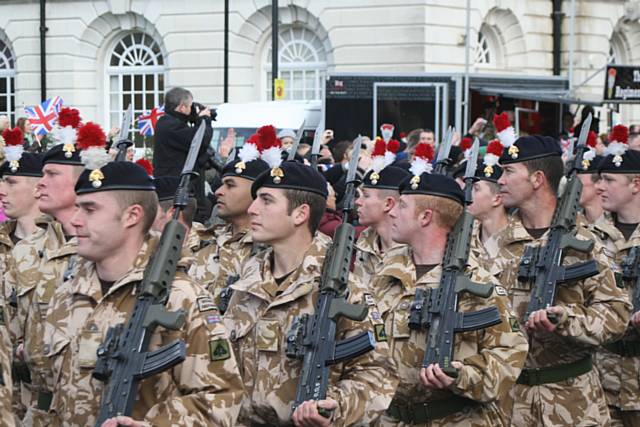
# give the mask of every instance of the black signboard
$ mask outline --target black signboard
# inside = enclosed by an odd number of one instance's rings
[[[609,64],[606,69],[604,89],[604,101],[612,103],[640,103],[640,66],[631,66],[613,65]]]

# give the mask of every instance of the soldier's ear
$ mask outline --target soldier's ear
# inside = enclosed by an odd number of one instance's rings
[[[295,226],[300,226],[305,224],[309,221],[311,208],[308,204],[305,203],[293,209],[290,215],[292,219]]]
[[[145,212],[141,205],[135,204],[126,208],[122,216],[123,227],[126,229],[132,228],[139,224],[143,223]]]
[[[419,213],[417,219],[420,226],[421,227],[425,227],[427,226],[433,222],[435,218],[434,217],[436,214],[434,210],[430,209],[425,209]]]

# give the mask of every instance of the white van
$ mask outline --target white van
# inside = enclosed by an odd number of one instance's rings
[[[213,133],[211,145],[216,151],[220,141],[227,137],[228,130],[233,129],[236,135],[236,146],[241,146],[248,137],[256,132],[257,128],[266,125],[273,125],[279,131],[289,129],[296,133],[304,121],[304,131],[302,140],[311,144],[315,130],[320,122],[322,107],[320,99],[309,101],[274,101],[243,103],[230,103],[222,104],[217,107],[217,118],[212,123]]]

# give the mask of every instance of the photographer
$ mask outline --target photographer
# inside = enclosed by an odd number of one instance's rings
[[[175,87],[167,92],[164,99],[165,107],[165,115],[159,118],[156,127],[155,143],[153,159],[154,172],[156,176],[180,176],[184,164],[193,138],[201,121],[205,120],[206,128],[195,171],[201,175],[192,183],[198,204],[195,220],[199,222],[206,220],[210,216],[211,202],[205,197],[204,174],[208,160],[207,149],[212,136],[212,130],[211,126],[212,114],[209,108],[193,102],[193,97],[190,91],[180,87]],[[215,119],[215,109],[213,115]]]

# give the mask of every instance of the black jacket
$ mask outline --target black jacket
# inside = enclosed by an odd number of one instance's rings
[[[188,124],[189,116],[175,111],[166,111],[156,124],[153,161],[154,176],[158,177],[167,176],[180,176],[189,151],[191,142],[201,121],[205,119],[205,133],[196,164],[195,171],[199,173],[199,178],[193,182],[193,187],[198,203],[198,209],[195,220],[201,222],[209,218],[212,203],[205,197],[204,184],[204,172],[208,162],[207,149],[212,137],[211,119],[207,117],[199,118],[193,127]]]

